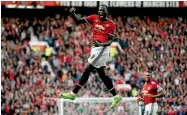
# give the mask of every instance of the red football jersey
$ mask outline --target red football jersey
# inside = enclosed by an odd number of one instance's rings
[[[114,22],[110,19],[106,21],[101,21],[99,17],[100,16],[93,14],[95,15],[91,15],[85,18],[85,19],[88,23],[92,24],[92,28],[93,36],[94,40],[97,40],[101,42],[106,42],[108,38],[108,34],[114,34],[114,33],[116,30],[116,26]]]
[[[146,95],[146,94],[157,95],[157,93],[163,90],[156,82],[152,81],[144,84],[142,93],[143,93],[144,104],[154,103],[156,101],[155,98],[152,98]]]

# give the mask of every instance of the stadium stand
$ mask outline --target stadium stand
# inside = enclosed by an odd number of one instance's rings
[[[60,91],[64,92],[68,92],[81,77],[81,73],[86,65],[89,54],[92,41],[91,30],[89,25],[76,25],[70,16],[57,15],[52,17],[46,17],[42,19],[35,17],[33,19],[29,19],[16,17],[2,17],[1,20],[1,115],[13,115],[13,113],[45,115],[44,114],[52,115],[57,110],[57,106],[53,101],[48,103],[43,102],[43,97],[56,97]],[[139,93],[143,83],[141,72],[145,70],[151,70],[155,80],[167,91],[166,96],[158,100],[159,106],[158,115],[171,115],[175,114],[180,115],[187,115],[187,109],[187,46],[187,19],[182,17],[154,17],[154,18],[147,16],[143,17],[135,16],[124,16],[112,17],[117,26],[117,40],[124,52],[122,57],[116,48],[115,53],[112,49],[110,53],[114,53],[112,61],[107,66],[107,71],[121,95],[125,97],[136,97]],[[106,89],[98,77],[97,73],[92,73],[85,87],[79,92],[79,96],[88,97],[112,97]],[[72,105],[69,105],[69,113],[73,114]],[[82,109],[87,109],[87,105]],[[91,114],[95,115],[98,113],[93,113]]]

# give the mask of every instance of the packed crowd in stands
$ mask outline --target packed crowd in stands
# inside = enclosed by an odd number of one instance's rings
[[[1,115],[16,115],[19,113],[33,115],[52,115],[58,111],[57,104],[51,100],[48,104],[44,98],[45,97],[57,97],[60,92],[66,92],[70,91],[80,78],[88,59],[92,44],[91,26],[88,24],[84,24],[76,25],[72,18],[68,16],[66,17],[57,15],[54,17],[47,17],[44,19],[34,18],[33,20],[18,18],[13,18],[3,17],[1,20]],[[166,90],[166,96],[158,100],[159,108],[158,115],[187,115],[187,29],[187,19],[180,17],[173,18],[161,17],[154,18],[148,17],[119,17],[112,18],[117,26],[117,40],[123,50],[120,53],[119,49],[115,51],[111,50],[112,60],[110,60],[106,68],[107,73],[111,78],[115,86],[123,97],[135,97],[140,93],[143,83],[142,72],[148,70],[152,72],[153,80],[159,83]],[[87,83],[78,94],[79,97],[112,97],[99,78],[97,72],[91,74]],[[34,49],[30,44],[30,42],[36,43],[43,42],[47,43],[50,48],[43,51]],[[75,113],[73,109],[74,106],[70,104],[69,108],[65,110],[70,114],[67,115],[83,115],[85,110],[90,108],[76,109],[80,112]],[[125,109],[123,111],[117,112],[113,115],[127,115]],[[99,114],[102,115],[102,110],[94,111],[93,115]],[[87,108],[91,106],[83,106]],[[126,107],[120,106],[119,107],[125,108]]]

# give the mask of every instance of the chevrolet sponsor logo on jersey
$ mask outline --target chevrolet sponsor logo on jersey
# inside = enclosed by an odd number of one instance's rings
[[[96,24],[95,26],[96,28],[97,29],[101,31],[104,31],[106,29],[101,25]]]

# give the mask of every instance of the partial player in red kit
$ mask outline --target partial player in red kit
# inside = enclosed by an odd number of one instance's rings
[[[114,31],[115,33],[116,29],[116,26],[114,22],[110,19],[108,17],[108,13],[107,6],[103,5],[101,5],[98,10],[98,15],[96,15],[96,14],[81,18],[74,12],[76,11],[75,8],[71,8],[70,11],[71,14],[75,21],[79,23],[87,23],[92,25],[93,41],[93,47],[91,48],[91,52],[90,56],[88,60],[88,65],[84,71],[80,80],[78,84],[76,84],[75,88],[69,93],[62,93],[58,96],[61,98],[73,100],[76,98],[76,95],[81,88],[85,85],[88,80],[90,73],[94,71],[95,69],[98,73],[100,78],[104,83],[107,88],[114,97],[114,99],[110,107],[111,108],[115,107],[122,99],[122,97],[118,94],[117,93],[114,87],[110,78],[106,74],[104,69],[105,69],[106,64],[109,60],[110,59],[109,54],[109,47],[115,37]]]
[[[143,96],[143,98],[139,97],[137,99],[138,103],[139,101],[143,101],[145,105],[145,108],[144,115],[156,115],[156,113],[158,109],[158,105],[156,101],[156,98],[159,98],[164,96],[165,94],[163,88],[162,88],[155,82],[151,80],[151,73],[147,72],[144,72],[144,79],[146,83],[144,84],[142,92]]]
[[[109,35],[113,35],[114,37],[114,31],[116,30],[116,26],[114,22],[113,21],[109,19],[105,21],[101,21],[98,15],[94,14],[95,15],[91,15],[87,17],[85,17],[85,21],[88,23],[92,24],[92,29],[93,27],[92,33],[93,31],[93,37],[94,41],[98,41],[99,42],[104,43],[108,41],[108,37]]]

